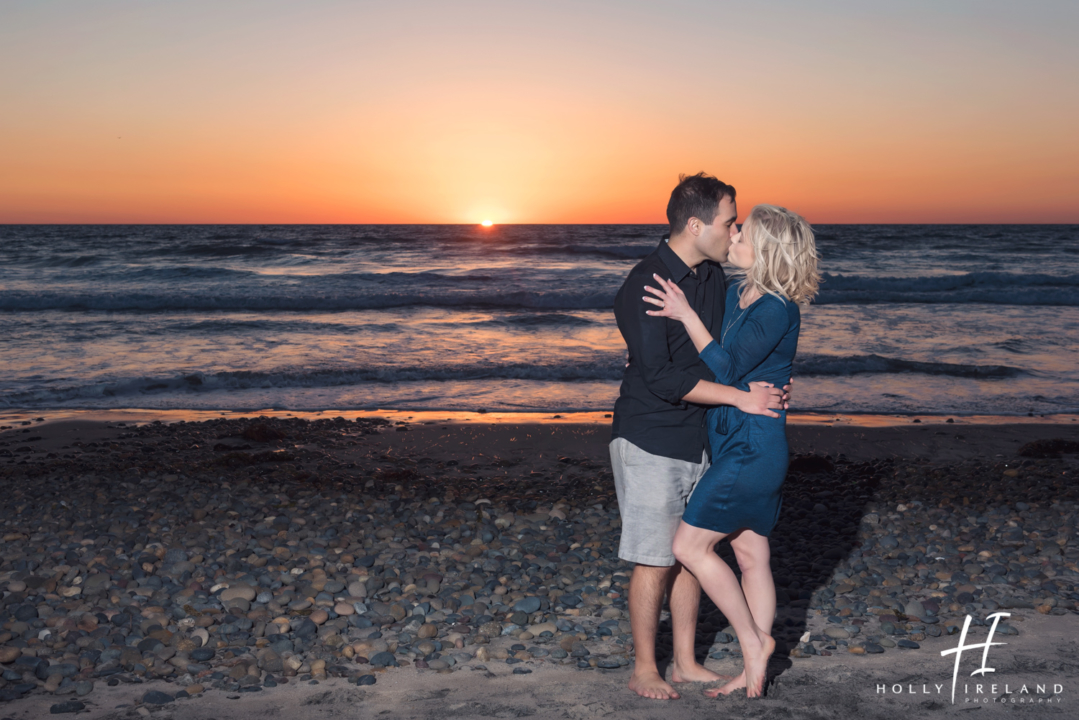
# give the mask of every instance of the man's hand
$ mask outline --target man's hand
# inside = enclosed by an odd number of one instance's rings
[[[748,414],[762,415],[775,418],[781,417],[772,409],[784,409],[783,392],[775,388],[771,383],[753,382],[749,384],[749,391],[741,394],[740,402],[737,407]]]

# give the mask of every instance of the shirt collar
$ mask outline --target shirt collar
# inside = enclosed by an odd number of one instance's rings
[[[684,262],[669,246],[667,238],[666,237],[660,241],[657,253],[670,272],[672,277],[666,279],[672,280],[676,283],[680,283],[686,276],[692,274],[691,269]],[[711,270],[706,260],[698,266],[695,278],[699,281],[707,280]]]

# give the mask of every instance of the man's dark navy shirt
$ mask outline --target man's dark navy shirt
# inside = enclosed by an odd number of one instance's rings
[[[652,273],[676,283],[715,338],[722,320],[725,306],[726,282],[721,265],[706,260],[693,272],[663,239],[657,248],[632,269],[615,298],[614,311],[619,329],[628,347],[629,359],[613,414],[612,438],[621,437],[651,454],[697,463],[701,462],[703,452],[709,450],[706,426],[706,407],[681,400],[702,380],[714,382],[714,375],[701,359],[682,322],[671,319],[647,315],[646,311],[657,307],[641,299],[652,295],[644,290],[644,285],[657,286]]]

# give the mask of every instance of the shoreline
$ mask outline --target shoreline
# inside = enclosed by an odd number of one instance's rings
[[[449,423],[516,424],[539,423],[598,425],[610,424],[612,413],[608,411],[557,412],[457,411],[422,411],[402,409],[294,411],[269,408],[257,410],[210,410],[135,408],[111,409],[79,408],[39,409],[35,410],[15,409],[0,411],[0,426],[66,420],[117,422],[140,424],[159,420],[164,423],[191,422],[220,419],[295,418],[310,420],[341,418],[348,420],[381,418],[394,422],[401,421]],[[1058,425],[1079,424],[1079,413],[1063,413],[1044,415],[974,415],[919,413],[905,414],[796,412],[788,411],[787,425],[840,426],[873,428],[902,426],[914,424],[999,425]]]

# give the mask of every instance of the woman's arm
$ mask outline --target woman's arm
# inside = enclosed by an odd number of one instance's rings
[[[693,339],[702,359],[714,373],[719,384],[729,385],[741,378],[766,359],[784,337],[789,327],[789,321],[783,309],[772,304],[755,309],[727,348],[723,347],[711,337],[703,323],[690,307],[681,290],[674,284],[654,276],[664,290],[658,290],[645,286],[647,290],[658,297],[644,299],[660,308],[647,314],[681,320]],[[690,329],[692,322],[699,326],[696,333],[704,343],[703,347]]]
[[[658,290],[646,285],[645,290],[658,296],[654,297],[644,296],[643,300],[658,306],[663,309],[658,311],[648,310],[645,314],[663,317],[668,317],[682,322],[699,353],[714,339],[698,315],[690,306],[682,290],[675,283],[668,283],[654,273],[653,278],[662,286],[663,290]]]

